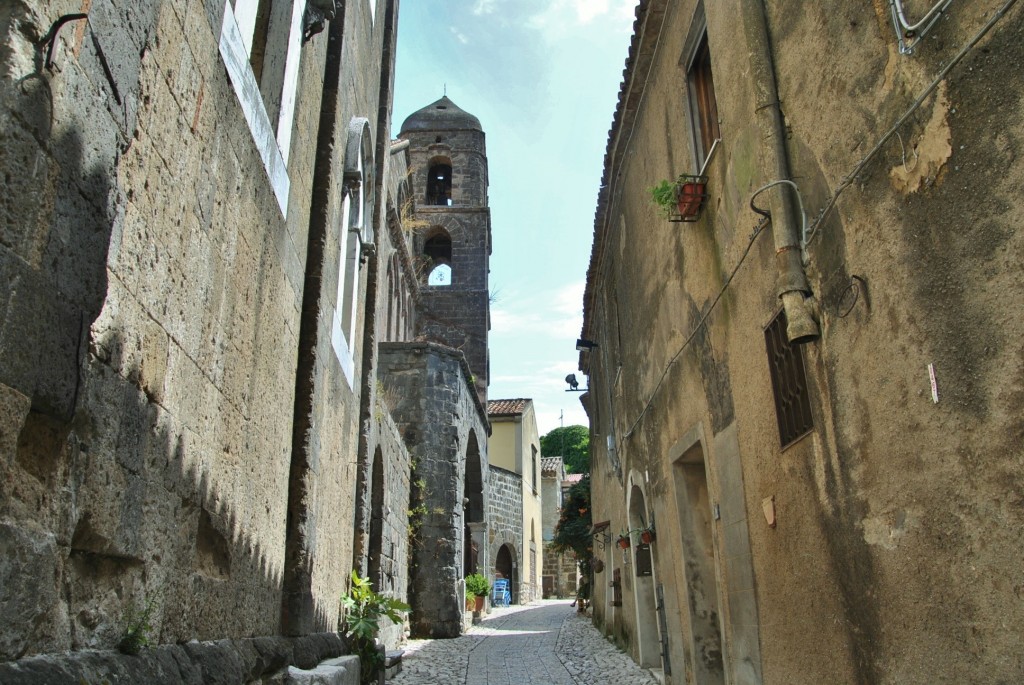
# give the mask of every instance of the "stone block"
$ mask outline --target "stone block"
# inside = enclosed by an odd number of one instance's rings
[[[36,631],[59,599],[57,573],[60,566],[56,541],[52,534],[35,530],[25,525],[2,522],[0,526],[0,625],[8,627],[0,633],[0,660],[17,659],[37,637]]]
[[[288,667],[285,683],[297,685],[359,685],[360,679],[360,661],[358,656],[348,655],[323,661],[313,669],[305,670],[294,667]]]

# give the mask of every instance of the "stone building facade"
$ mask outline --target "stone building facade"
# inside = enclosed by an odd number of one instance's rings
[[[407,143],[389,141],[397,0],[275,0],[267,14],[258,0],[20,1],[0,7],[0,165],[7,180],[0,220],[0,663],[44,653],[115,647],[132,612],[151,605],[152,643],[194,643],[187,649],[160,651],[132,667],[140,680],[177,682],[161,670],[171,658],[210,678],[275,678],[288,663],[306,668],[345,649],[336,634],[351,568],[370,575],[377,589],[404,598],[426,596],[416,583],[428,577],[410,545],[408,514],[416,483],[447,458],[459,482],[444,491],[421,530],[450,541],[444,568],[455,568],[439,602],[460,607],[464,531],[485,541],[486,420],[486,297],[472,322],[474,369],[455,347],[423,342],[416,309],[431,290],[416,269],[416,234],[401,221],[409,197]],[[71,683],[121,665],[71,655],[54,667]],[[486,287],[489,217],[485,206],[472,209],[486,249],[467,297]],[[486,165],[461,185],[486,198]],[[0,664],[0,680],[24,676],[23,660]],[[396,401],[398,388],[428,403],[414,407]],[[385,632],[390,643],[404,632],[398,625]],[[43,675],[23,682],[64,682]]]
[[[543,557],[540,446],[535,411],[531,399],[489,400],[487,407],[492,429],[488,447],[491,476],[488,483],[490,535],[489,545],[495,573],[509,579],[513,603],[527,603],[541,597]]]
[[[611,543],[624,532],[631,547],[603,546],[605,580],[594,585],[594,621],[645,666],[661,669],[668,683],[823,683],[1016,682],[1024,671],[1015,637],[1024,629],[1021,589],[1024,518],[1020,509],[1024,361],[1020,356],[1024,293],[1020,273],[1024,131],[1020,66],[1024,61],[1024,7],[997,0],[940,3],[942,14],[927,16],[930,3],[647,0],[641,3],[608,145],[584,305],[583,338],[597,344],[579,358],[591,388],[584,399],[591,421],[593,519],[608,520]],[[672,223],[653,205],[648,188],[682,174],[704,175],[693,188],[706,196],[695,221]],[[643,546],[640,532],[653,528],[656,540]]]
[[[578,566],[573,552],[556,552],[551,546],[561,513],[566,474],[565,465],[561,457],[545,457],[541,459],[542,489],[542,538],[544,552],[542,574],[542,596],[559,598],[575,596],[577,586]]]

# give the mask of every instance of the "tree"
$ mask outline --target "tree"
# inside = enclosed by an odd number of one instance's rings
[[[570,487],[564,499],[559,520],[555,528],[552,546],[556,552],[571,551],[575,553],[581,572],[585,576],[589,574],[592,555],[593,538],[591,533],[592,519],[590,500],[590,480],[588,474],[579,482]]]
[[[561,456],[569,473],[589,473],[590,467],[589,444],[589,429],[581,425],[572,425],[554,429],[540,438],[542,456],[547,457]]]

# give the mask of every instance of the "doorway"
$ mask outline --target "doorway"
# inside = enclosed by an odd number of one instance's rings
[[[651,548],[650,544],[640,544],[639,535],[633,534],[636,543],[629,550],[633,556],[634,582],[634,595],[637,618],[638,660],[641,666],[647,668],[661,668],[661,645],[657,622],[657,599],[655,590],[656,580]],[[642,490],[635,484],[631,487],[628,509],[630,530],[637,531],[647,528],[651,522]]]
[[[712,513],[704,451],[699,440],[673,464],[673,472],[682,540],[684,573],[687,590],[688,610],[691,629],[691,657],[696,684],[724,685],[723,644],[720,622],[719,594],[716,573]]]

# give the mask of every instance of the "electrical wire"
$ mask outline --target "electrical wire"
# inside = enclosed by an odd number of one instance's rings
[[[878,142],[854,168],[850,173],[846,175],[836,187],[825,206],[821,211],[809,229],[806,244],[810,244],[818,234],[822,223],[830,211],[834,208],[839,196],[851,185],[864,168],[907,120],[925,101],[945,78],[948,74],[1006,13],[1018,0],[1008,0],[965,45],[939,73],[909,108],[881,138]]]
[[[699,331],[704,325],[747,257],[756,239],[771,221],[766,217],[761,219],[755,227],[745,248],[739,260],[706,311],[684,341],[679,349],[669,361],[644,407],[622,439],[625,440],[629,438],[652,405],[670,370],[674,364],[686,349]]]

